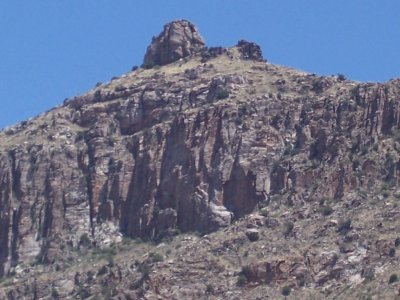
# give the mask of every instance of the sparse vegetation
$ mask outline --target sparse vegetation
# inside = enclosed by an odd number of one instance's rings
[[[284,226],[284,235],[285,237],[289,237],[292,233],[294,228],[294,223],[291,221],[287,221]]]
[[[374,280],[375,276],[375,272],[374,268],[369,267],[364,270],[363,269],[362,275],[364,279],[365,277],[365,280],[370,281]]]
[[[347,234],[352,228],[352,221],[350,219],[346,219],[339,222],[338,227],[338,232],[343,235]]]
[[[83,233],[85,234],[82,234],[79,240],[79,245],[85,247],[90,247],[91,245],[91,241],[87,233]]]
[[[343,81],[347,80],[346,76],[344,74],[338,73],[337,75],[338,81],[342,82]]]
[[[143,277],[148,277],[150,273],[150,266],[146,263],[137,263],[137,268],[138,272],[140,272],[141,273]]]
[[[390,248],[389,252],[389,256],[391,257],[395,257],[396,255],[396,249],[394,248]]]
[[[291,291],[291,287],[289,286],[284,286],[281,290],[281,294],[286,297],[290,295]]]
[[[151,252],[150,254],[149,252],[149,261],[154,262],[152,263],[161,262],[164,260],[163,254],[162,256],[160,253],[155,253]]]
[[[321,78],[317,78],[312,81],[312,88],[311,90],[318,94],[319,93],[323,92],[324,87],[323,80]]]
[[[388,283],[390,284],[394,283],[398,281],[398,275],[396,274],[391,274],[389,278],[389,279]]]
[[[52,286],[51,293],[51,297],[54,299],[59,299],[59,294],[57,290],[53,287]]]
[[[242,286],[246,284],[247,282],[247,277],[245,275],[241,274],[242,275],[239,275],[237,283],[238,286]]]
[[[333,208],[330,206],[329,205],[321,207],[320,212],[321,210],[321,212],[324,216],[328,216],[332,214],[333,212]]]
[[[217,93],[216,98],[219,100],[225,99],[229,97],[229,92],[226,90],[219,90]]]
[[[269,211],[267,207],[262,207],[264,208],[261,208],[259,212],[260,214],[261,215],[267,217],[269,213]]]

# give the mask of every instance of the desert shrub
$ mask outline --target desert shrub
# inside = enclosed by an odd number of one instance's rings
[[[284,226],[284,236],[287,237],[293,232],[294,227],[294,223],[290,221],[287,221]]]
[[[239,275],[237,283],[238,286],[242,286],[246,284],[247,282],[247,278],[244,274],[240,274],[242,275]]]
[[[264,208],[261,208],[259,212],[260,214],[261,215],[267,217],[269,212],[268,208],[266,207],[262,207]]]
[[[139,263],[137,266],[137,271],[141,273],[143,277],[148,277],[150,273],[150,266],[146,263]]]
[[[392,274],[391,276],[390,274],[389,281],[388,283],[391,284],[398,281],[398,275],[396,274]]]
[[[394,243],[395,245],[395,247],[399,247],[400,245],[400,238],[396,238]]]
[[[354,87],[350,90],[350,92],[352,99],[353,99],[357,100],[359,97],[359,95],[360,85],[358,85]]]
[[[240,274],[245,276],[247,282],[250,277],[251,277],[252,271],[250,266],[246,265],[247,266],[243,266],[241,271]]]
[[[85,133],[84,131],[81,131],[77,132],[77,133],[75,137],[75,143],[80,142],[78,141],[83,141],[85,138]]]
[[[383,197],[386,198],[390,195],[389,191],[390,185],[389,187],[389,183],[385,182],[381,185],[381,192]]]
[[[345,81],[347,79],[345,75],[340,73],[338,74],[337,75],[338,81]]]
[[[333,211],[332,207],[328,206],[324,206],[320,209],[321,213],[325,216],[328,216],[332,214],[333,212]]]
[[[114,259],[112,255],[108,255],[110,256],[107,256],[107,262],[109,267],[113,267],[114,265]]]
[[[361,155],[365,155],[367,154],[369,149],[367,145],[362,145],[360,148]]]
[[[331,265],[332,267],[336,265],[336,264],[339,259],[339,256],[336,252],[333,256],[331,263]]]
[[[163,255],[159,254],[160,253],[155,253],[151,252],[150,254],[149,252],[149,260],[154,263],[158,262],[162,262],[164,259]]]
[[[91,241],[87,233],[85,233],[81,235],[79,241],[79,245],[82,246],[87,247],[91,246]]]
[[[321,93],[323,91],[324,87],[324,86],[323,82],[321,78],[317,78],[312,81],[312,89],[310,89],[316,93]]]
[[[293,150],[293,146],[291,144],[287,144],[289,145],[285,145],[287,146],[285,147],[283,155],[292,155]]]
[[[206,289],[206,293],[208,294],[212,294],[214,292],[214,288],[211,284],[207,284]]]
[[[396,253],[396,249],[395,248],[391,248],[389,251],[389,256],[391,257],[395,257]]]
[[[369,281],[370,281],[374,280],[375,276],[375,272],[374,268],[368,268],[364,270],[363,269],[362,276],[362,277]]]
[[[305,280],[304,276],[302,279],[301,277],[298,281],[298,286],[300,287],[304,287],[306,283]]]
[[[107,273],[107,268],[104,264],[97,272],[97,276],[99,276],[103,275]]]
[[[350,219],[346,219],[339,222],[337,231],[342,234],[344,235],[348,233],[352,228],[352,221]]]
[[[281,290],[282,295],[286,297],[290,295],[291,291],[291,287],[287,286],[284,286]]]
[[[248,94],[252,95],[256,94],[256,89],[254,88],[247,90]]]
[[[94,101],[96,102],[100,102],[102,99],[102,95],[101,90],[97,90],[94,94]]]
[[[87,288],[84,287],[80,285],[78,288],[77,293],[78,297],[81,299],[85,299],[89,297],[90,295],[90,293]]]
[[[59,299],[60,296],[59,295],[58,291],[53,287],[51,291],[51,295],[53,299]]]
[[[219,91],[218,91],[216,96],[218,100],[220,100],[225,99],[229,97],[229,92],[226,90],[221,90]]]

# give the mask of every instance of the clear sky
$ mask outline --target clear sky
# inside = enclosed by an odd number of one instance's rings
[[[152,37],[160,32],[164,23],[176,19],[185,18],[195,23],[209,46],[231,46],[243,38],[258,43],[262,48],[265,58],[273,63],[284,65],[323,75],[342,73],[351,79],[362,81],[383,81],[400,76],[400,0],[201,0],[197,1],[175,0],[16,0],[0,0],[0,128],[10,125],[36,115],[61,103],[66,98],[74,96],[89,90],[98,82],[105,82],[130,70],[133,65],[140,65],[146,48]]]

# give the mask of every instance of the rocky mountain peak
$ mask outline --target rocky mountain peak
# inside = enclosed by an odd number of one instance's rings
[[[148,68],[157,65],[162,66],[176,61],[197,52],[205,46],[204,41],[197,29],[192,23],[186,20],[176,20],[165,25],[163,30],[157,37],[153,37],[151,44],[148,46],[142,66]]]
[[[383,83],[366,83],[351,81],[342,76],[319,76],[266,62],[257,44],[242,40],[233,48],[206,47],[194,26],[187,21],[176,21],[166,25],[163,32],[152,41],[145,58],[144,66],[165,65],[158,68],[140,68],[104,83],[36,117],[0,132],[0,299],[284,299],[383,299],[398,299],[400,279],[400,79]],[[176,63],[167,64],[183,57],[188,57]]]

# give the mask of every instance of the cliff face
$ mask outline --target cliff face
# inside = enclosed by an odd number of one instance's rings
[[[331,200],[351,210],[363,201],[357,191],[372,191],[380,188],[383,182],[394,189],[398,186],[399,165],[398,148],[400,81],[396,80],[383,84],[353,82],[335,77],[320,77],[267,63],[260,58],[261,52],[256,45],[241,41],[237,47],[226,49],[205,49],[191,55],[189,59],[155,69],[140,69],[122,76],[39,116],[0,133],[0,278],[32,262],[53,263],[67,251],[79,248],[88,241],[98,248],[120,242],[122,235],[160,241],[179,232],[197,231],[207,233],[229,225],[248,214],[265,208],[273,212],[284,204],[294,220],[313,218],[313,209]],[[249,280],[268,280],[257,273],[251,265]]]

